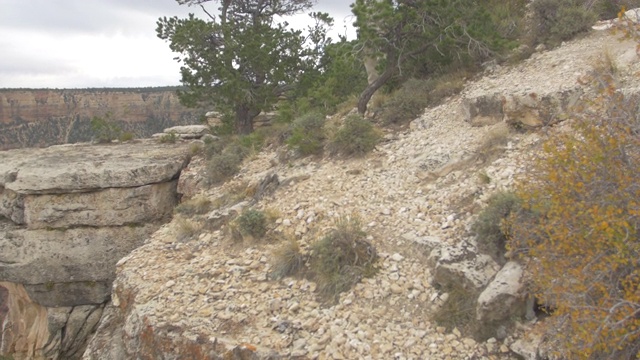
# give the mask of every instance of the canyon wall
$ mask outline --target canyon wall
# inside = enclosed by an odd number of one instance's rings
[[[81,357],[88,337],[95,329],[110,298],[116,262],[139,246],[169,218],[178,200],[177,185],[180,174],[190,161],[190,141],[180,141],[174,144],[160,144],[153,140],[136,140],[119,144],[70,144],[39,148],[14,149],[0,152],[0,330],[0,358],[29,359],[77,359]]]
[[[84,142],[90,141],[94,135],[89,122],[95,116],[105,117],[110,113],[112,119],[126,132],[131,132],[138,138],[145,138],[161,131],[165,128],[177,125],[198,124],[204,111],[186,108],[179,103],[175,88],[165,88],[111,89],[0,89],[0,150],[29,147],[44,147],[57,144]]]

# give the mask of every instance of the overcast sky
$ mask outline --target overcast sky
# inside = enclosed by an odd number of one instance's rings
[[[156,37],[156,20],[163,16],[185,16],[189,13],[203,14],[198,7],[181,6],[174,0],[0,0],[0,88],[75,88],[98,87],[136,87],[180,85],[179,67],[167,43]],[[345,25],[354,22],[350,15],[350,0],[318,0],[314,11],[329,12],[335,19],[334,34],[345,34]],[[217,6],[217,2],[210,2],[206,8],[213,12]],[[306,21],[307,17],[298,16],[292,23]],[[352,38],[353,30],[348,30]]]

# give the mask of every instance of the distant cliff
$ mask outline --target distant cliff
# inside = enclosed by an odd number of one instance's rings
[[[67,90],[37,89],[0,89],[0,150],[29,147],[42,147],[57,144],[90,141],[93,135],[89,122],[93,116],[105,116],[108,112],[124,131],[131,132],[138,138],[149,136],[171,126],[199,123],[202,112],[182,106],[179,102],[174,88],[135,88],[130,89],[81,89]]]

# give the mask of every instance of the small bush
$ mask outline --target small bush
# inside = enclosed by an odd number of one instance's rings
[[[400,89],[396,91],[384,105],[383,110],[380,116],[381,121],[385,124],[401,124],[412,120],[420,116],[429,105],[429,92],[434,88],[434,82],[425,80],[409,79],[404,83]]]
[[[381,137],[379,133],[370,122],[358,115],[350,115],[345,119],[343,124],[334,135],[330,143],[330,147],[334,153],[339,153],[348,156],[361,156],[373,150]]]
[[[323,142],[325,137],[324,130],[325,117],[320,113],[315,112],[313,113],[309,113],[294,120],[292,124],[292,130],[291,135],[286,142],[289,147],[295,150],[303,156],[318,154],[323,150]]]
[[[503,147],[509,142],[510,129],[506,123],[503,123],[492,129],[483,137],[481,145],[478,148],[476,152],[479,159],[485,162],[489,161],[503,151]]]
[[[189,216],[196,215],[201,215],[207,213],[212,207],[212,202],[204,196],[199,196],[181,203],[175,208],[175,212],[185,215]]]
[[[198,224],[188,219],[183,218],[179,216],[176,220],[177,240],[181,242],[185,242],[192,239],[200,232],[201,228]]]
[[[476,313],[477,300],[479,294],[473,292],[459,283],[453,283],[447,288],[441,290],[446,292],[449,296],[433,315],[433,320],[440,326],[446,327],[447,331],[451,331],[456,328],[465,334],[474,334],[477,328]]]
[[[176,142],[179,138],[177,134],[174,132],[169,132],[171,133],[166,133],[160,136],[159,141],[161,143],[172,143],[170,144],[176,143]]]
[[[569,40],[578,34],[589,31],[596,20],[596,14],[586,9],[583,3],[577,0],[537,0],[531,3],[533,14],[533,19],[534,29],[533,33],[535,37],[534,42],[556,45],[565,40]]]
[[[107,113],[104,117],[94,116],[91,120],[91,129],[94,136],[94,140],[100,143],[109,143],[120,138],[122,134],[122,129],[113,121],[111,113]]]
[[[301,253],[298,244],[295,239],[291,239],[274,251],[273,256],[273,261],[270,276],[275,279],[280,279],[297,274],[303,269],[307,258]]]
[[[484,253],[490,256],[500,264],[506,263],[504,256],[507,250],[506,245],[509,232],[507,219],[521,208],[522,202],[515,194],[507,192],[500,192],[495,194],[489,199],[487,207],[480,213],[474,223],[472,224],[471,231],[475,234],[479,250]]]
[[[261,210],[251,209],[246,211],[236,219],[240,230],[242,234],[249,235],[256,239],[263,238],[267,231],[267,220],[265,215]]]
[[[125,142],[133,140],[135,137],[135,135],[131,132],[123,132],[119,138],[119,139],[121,142]]]
[[[310,268],[313,279],[317,282],[319,295],[328,300],[337,300],[340,293],[348,290],[364,277],[372,276],[375,272],[374,263],[377,258],[376,250],[366,239],[366,233],[362,231],[360,222],[356,219],[343,218],[338,221],[335,229],[312,245]]]
[[[233,176],[239,171],[242,160],[242,156],[231,151],[225,151],[219,154],[211,156],[206,166],[208,180],[209,184],[217,184],[222,182]]]

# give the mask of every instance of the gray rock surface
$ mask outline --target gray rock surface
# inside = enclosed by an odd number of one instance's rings
[[[58,146],[42,149],[23,149],[0,152],[0,280],[4,284],[0,291],[0,304],[11,313],[11,321],[23,325],[11,328],[11,332],[1,338],[0,355],[6,355],[4,349],[13,349],[17,358],[77,359],[82,355],[89,335],[93,333],[100,319],[103,307],[110,297],[117,261],[143,243],[171,215],[178,198],[177,190],[178,176],[190,159],[189,143],[157,144],[152,141],[137,141],[125,144],[101,145],[82,144]]]

